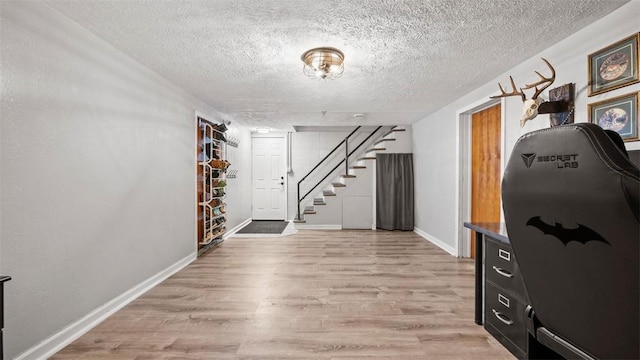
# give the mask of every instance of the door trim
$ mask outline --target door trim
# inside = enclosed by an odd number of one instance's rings
[[[251,132],[251,161],[253,161],[253,138],[282,138],[284,141],[284,146],[282,150],[282,154],[284,161],[284,190],[285,188],[284,195],[284,221],[288,221],[288,209],[289,187],[289,183],[287,169],[287,165],[289,162],[289,155],[287,150],[289,146],[287,134],[286,132],[272,132],[265,134],[255,132]],[[251,192],[253,196],[253,173],[250,174],[251,178]],[[251,199],[251,217],[253,220],[253,197]],[[250,167],[253,169],[253,166]]]
[[[198,226],[199,221],[198,219],[200,207],[198,197],[198,167],[197,154],[195,151],[199,145],[198,141],[199,123],[199,117],[215,124],[221,124],[223,121],[199,111],[195,109],[194,114],[194,120],[192,123],[192,133],[194,137],[193,143],[194,157],[192,163],[193,168],[192,169],[193,178],[192,182],[193,186],[193,195],[192,202],[194,205],[193,212],[194,210],[194,237],[193,242],[197,254],[198,243],[199,241]]]
[[[470,257],[471,238],[469,229],[463,228],[463,223],[471,218],[471,118],[473,114],[499,104],[501,105],[501,143],[502,153],[500,167],[500,177],[502,178],[507,158],[504,153],[506,138],[506,129],[505,125],[506,109],[504,98],[496,99],[480,100],[456,111],[456,173],[455,178],[458,188],[456,192],[455,207],[455,252],[458,257]],[[504,214],[500,205],[500,216],[502,223],[504,220]],[[476,253],[476,257],[482,255]]]

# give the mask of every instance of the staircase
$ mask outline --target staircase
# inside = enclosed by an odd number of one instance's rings
[[[347,168],[342,166],[342,173],[336,176],[321,186],[313,198],[303,203],[300,219],[294,219],[296,229],[370,229],[375,228],[375,169],[376,153],[405,153],[412,152],[412,137],[410,127],[397,126],[388,129],[385,133],[371,144],[359,157],[349,160],[350,165],[346,174],[344,173]]]

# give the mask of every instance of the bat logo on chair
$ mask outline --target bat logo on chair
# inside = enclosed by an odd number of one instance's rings
[[[526,224],[528,226],[532,226],[540,230],[545,234],[552,235],[561,241],[566,247],[569,242],[574,241],[584,244],[590,241],[602,242],[610,246],[610,243],[604,239],[601,235],[588,227],[580,224],[575,228],[565,228],[561,223],[555,222],[555,225],[548,224],[541,220],[541,216],[536,216],[529,219]]]

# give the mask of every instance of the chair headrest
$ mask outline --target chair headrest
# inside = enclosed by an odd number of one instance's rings
[[[516,192],[522,197],[538,197],[541,193],[548,194],[554,193],[558,202],[562,199],[573,202],[586,199],[585,193],[593,198],[614,191],[624,190],[623,195],[630,199],[638,195],[637,185],[640,180],[640,169],[630,161],[622,140],[617,133],[605,131],[597,125],[589,123],[576,123],[539,130],[524,135],[517,141],[504,173],[503,182],[503,199],[511,192]],[[629,204],[636,219],[640,219],[638,204]]]

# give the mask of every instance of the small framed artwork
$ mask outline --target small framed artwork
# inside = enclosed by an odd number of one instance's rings
[[[574,123],[574,89],[575,87],[573,83],[568,83],[556,88],[549,90],[549,102],[562,101],[566,108],[566,112],[556,112],[550,113],[550,127]]]
[[[596,103],[588,104],[589,121],[598,125],[604,129],[613,130],[620,134],[624,141],[635,141],[639,140],[638,131],[639,133],[638,118],[638,92],[635,92]]]
[[[640,67],[638,63],[639,57],[639,51],[640,33],[635,34],[593,53],[588,56],[588,66],[589,96],[592,96],[623,87],[640,81],[639,75]]]

